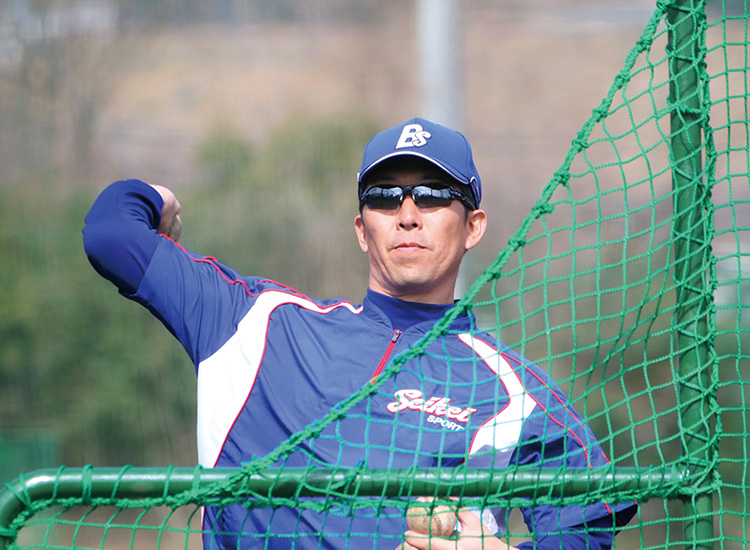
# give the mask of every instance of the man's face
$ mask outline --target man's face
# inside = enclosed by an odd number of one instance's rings
[[[454,298],[454,288],[463,254],[478,243],[486,227],[486,214],[481,210],[467,211],[459,200],[452,201],[448,207],[417,208],[411,196],[406,195],[400,207],[393,210],[377,210],[365,205],[355,220],[355,228],[360,246],[369,257],[370,271],[369,285],[372,290],[410,301],[429,303],[451,303]],[[416,157],[404,156],[393,159],[369,176],[365,189],[376,185],[407,186],[428,183],[440,183],[458,188],[455,181],[447,174],[429,162]]]

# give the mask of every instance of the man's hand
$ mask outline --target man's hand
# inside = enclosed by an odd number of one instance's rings
[[[485,529],[479,517],[474,512],[464,509],[458,512],[458,518],[461,524],[461,532],[457,538],[448,538],[430,537],[411,531],[405,532],[405,539],[407,543],[417,550],[508,550],[515,547],[510,547]]]
[[[173,192],[167,188],[159,185],[151,185],[161,196],[163,200],[163,204],[161,212],[161,221],[158,229],[158,233],[163,234],[171,238],[176,242],[179,240],[182,229],[182,223],[179,214],[181,210],[181,205]]]

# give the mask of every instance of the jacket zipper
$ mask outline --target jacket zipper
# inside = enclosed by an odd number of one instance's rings
[[[393,350],[398,339],[403,332],[402,330],[395,329],[392,336],[391,340],[374,373],[371,379],[371,383],[373,383],[377,377],[381,374],[384,369]]]

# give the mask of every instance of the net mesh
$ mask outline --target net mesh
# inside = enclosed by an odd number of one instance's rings
[[[269,510],[266,528],[227,537],[248,547],[294,547],[296,534],[275,538],[273,518],[281,510],[313,511],[321,516],[371,517],[374,533],[390,517],[404,518],[409,502],[419,494],[433,494],[442,505],[459,496],[461,506],[508,510],[505,542],[513,545],[545,534],[539,530],[530,535],[515,509],[545,504],[564,506],[639,501],[638,513],[626,526],[618,526],[615,546],[649,548],[680,546],[735,548],[750,543],[748,528],[748,361],[750,264],[750,162],[748,97],[748,10],[744,2],[660,2],[608,92],[574,140],[564,161],[545,187],[539,200],[498,256],[457,305],[421,342],[394,358],[379,378],[265,457],[212,478],[203,470],[125,468],[102,474],[93,468],[57,470],[40,477],[22,476],[2,492],[0,534],[11,548],[201,548],[202,506]],[[551,374],[596,435],[611,464],[601,477],[583,476],[556,462],[542,465],[550,472],[529,476],[522,465],[492,472],[475,483],[470,471],[455,467],[464,458],[446,453],[435,458],[436,471],[371,470],[315,460],[314,449],[367,444],[340,435],[341,421],[359,419],[364,434],[373,421],[366,404],[389,381],[408,372],[419,379],[421,361],[429,356],[447,363],[447,383],[452,385],[451,371],[466,366],[440,343],[450,332],[450,321],[466,310],[476,315],[475,333],[488,332]],[[313,544],[333,538],[354,549],[365,532],[325,533],[325,518]],[[397,547],[401,537],[383,535],[378,547]],[[286,468],[289,457],[302,455],[305,467]],[[412,435],[418,439],[436,428],[425,424]],[[395,437],[388,452],[400,453]],[[414,429],[395,418],[399,429]]]

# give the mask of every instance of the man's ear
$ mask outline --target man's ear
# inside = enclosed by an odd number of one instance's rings
[[[368,248],[366,236],[366,229],[364,225],[364,221],[361,214],[358,214],[355,218],[354,222],[355,230],[360,247],[364,253],[368,253],[369,248]]]
[[[477,209],[469,212],[466,222],[467,232],[465,247],[466,250],[469,250],[478,244],[485,232],[487,227],[487,216],[485,210]]]

